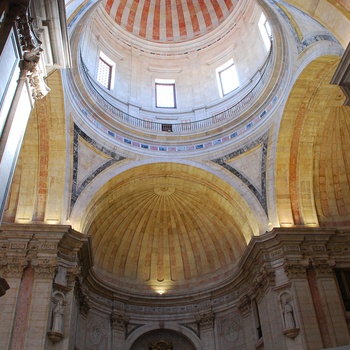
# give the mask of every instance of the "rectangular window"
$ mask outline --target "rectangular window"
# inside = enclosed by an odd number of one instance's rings
[[[267,51],[269,50],[271,45],[271,41],[272,33],[270,25],[265,16],[262,12],[260,17],[259,24],[259,28],[265,47]]]
[[[100,55],[98,63],[97,78],[97,82],[98,82],[106,88],[110,90],[113,88],[113,83],[114,63],[102,52],[100,52]]]
[[[340,271],[336,271],[336,275],[339,287],[342,297],[345,309],[348,312],[350,312],[350,270],[338,270]]]
[[[217,79],[221,98],[231,92],[238,87],[239,87],[239,82],[237,73],[235,65],[233,63],[233,59],[231,59],[223,65],[217,68],[216,70],[217,74]]]
[[[156,79],[155,82],[156,108],[176,108],[175,84],[175,80],[161,79]]]

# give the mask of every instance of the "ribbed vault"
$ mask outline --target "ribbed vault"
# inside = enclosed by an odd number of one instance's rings
[[[126,287],[145,292],[164,291],[168,293],[186,293],[186,287],[191,286],[192,293],[198,286],[202,289],[204,284],[210,287],[213,282],[217,283],[226,277],[235,266],[253,232],[253,223],[251,212],[228,184],[212,175],[200,169],[173,163],[158,163],[134,168],[123,173],[107,183],[95,198],[88,214],[87,233],[91,234],[94,253],[95,271],[103,278],[122,289]]]

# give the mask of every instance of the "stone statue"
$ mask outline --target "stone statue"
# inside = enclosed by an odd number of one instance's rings
[[[52,319],[52,332],[61,333],[63,333],[63,319],[64,307],[61,300],[60,299],[57,303],[57,304],[53,310]]]
[[[285,327],[285,329],[294,329],[296,326],[295,322],[293,309],[291,305],[290,304],[286,302],[283,306],[283,312]]]

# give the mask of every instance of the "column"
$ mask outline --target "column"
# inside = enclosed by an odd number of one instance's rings
[[[204,313],[200,314],[197,318],[197,321],[199,325],[200,334],[200,338],[203,345],[203,350],[214,350],[216,349],[215,332],[214,328],[215,322],[215,316],[213,312],[206,312],[208,313]]]
[[[118,350],[123,349],[124,343],[125,342],[127,326],[129,321],[129,317],[123,313],[115,311],[113,311],[110,316],[112,331],[112,344],[111,349],[114,350]]]
[[[306,271],[308,264],[308,260],[290,261],[286,260],[284,267],[289,280],[291,284],[290,290],[293,297],[293,301],[296,309],[294,313],[297,322],[300,329],[300,335],[302,339],[302,348],[313,350],[324,348],[320,330],[318,324],[318,319],[315,311],[312,294],[311,294],[307,278]]]
[[[0,298],[0,322],[1,326],[0,349],[9,349],[10,347],[11,336],[14,325],[16,308],[17,302],[19,298],[19,294],[23,272],[26,267],[27,267],[28,263],[25,257],[25,248],[27,243],[28,237],[19,234],[16,239],[12,239],[1,231],[0,232],[0,277],[5,278],[10,288],[5,292],[7,293]]]
[[[338,288],[333,269],[335,265],[335,261],[331,260],[318,261],[314,259],[307,273],[311,292],[312,293],[316,312],[323,340],[325,347],[333,347],[347,345],[350,343],[350,339],[347,325],[344,313],[343,303],[339,293]]]

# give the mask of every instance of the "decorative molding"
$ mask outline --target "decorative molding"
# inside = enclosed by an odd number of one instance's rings
[[[317,279],[318,278],[334,278],[334,270],[335,264],[336,266],[335,260],[321,260],[323,261],[312,260],[312,265],[315,270]]]
[[[113,311],[110,316],[111,324],[113,329],[115,330],[124,332],[126,335],[127,326],[129,322],[129,317],[124,314],[119,313],[115,311]]]
[[[287,275],[289,279],[299,279],[297,278],[305,279],[306,277],[306,268],[308,267],[309,263],[308,261],[293,261],[285,260],[284,265],[284,270]]]
[[[170,74],[181,73],[182,69],[181,67],[165,67],[167,68],[159,67],[155,67],[149,66],[148,68],[149,72],[162,73],[168,73]]]
[[[203,313],[197,316],[196,318],[199,325],[200,329],[205,328],[212,328],[214,327],[215,319],[215,314],[212,312],[206,312],[208,313]]]
[[[241,326],[241,320],[239,317],[231,316],[220,320],[220,333],[223,339],[226,344],[237,344],[238,339],[239,337]]]
[[[180,325],[185,327],[191,331],[192,331],[198,338],[200,334],[199,331],[199,326],[198,322],[191,322],[189,323],[181,323]]]
[[[23,274],[24,269],[28,266],[28,260],[24,258],[18,258],[14,257],[12,258],[0,258],[0,274],[5,278],[21,278]]]
[[[51,259],[42,258],[38,259],[32,259],[31,264],[31,265],[34,269],[35,277],[38,277],[46,279],[53,279],[55,275],[58,264],[58,260],[56,259]]]
[[[263,266],[254,278],[252,284],[252,289],[253,293],[256,293],[260,291],[264,291],[270,286],[275,286],[275,270],[271,268],[267,268],[266,266]]]
[[[246,317],[250,314],[251,310],[251,299],[248,294],[246,294],[242,297],[241,297],[239,306],[238,307],[238,308],[240,312],[243,317]]]
[[[91,308],[91,304],[90,299],[87,294],[83,285],[83,277],[79,276],[78,276],[76,280],[76,293],[78,301],[79,309],[81,315],[85,318],[87,318],[89,311]]]
[[[141,327],[145,325],[146,324],[141,324],[133,323],[129,322],[127,325],[126,333],[125,337],[128,338],[130,335],[131,334],[136,330]]]

